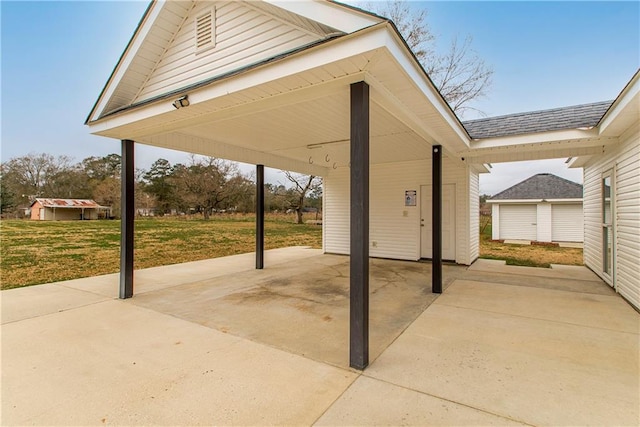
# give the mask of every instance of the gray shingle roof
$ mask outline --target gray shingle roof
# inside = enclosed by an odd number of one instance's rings
[[[549,173],[542,173],[533,176],[497,194],[489,199],[490,200],[554,199],[579,199],[583,198],[583,185],[573,182]]]
[[[614,101],[600,102],[553,109],[520,113],[488,118],[466,121],[462,123],[472,139],[478,139],[560,130],[595,127]]]

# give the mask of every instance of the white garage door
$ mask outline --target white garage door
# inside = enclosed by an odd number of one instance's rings
[[[537,208],[535,204],[529,205],[500,205],[499,220],[500,239],[532,240],[536,240],[537,236]]]
[[[584,242],[583,214],[582,205],[578,204],[572,204],[570,205],[552,205],[552,240],[558,242]]]

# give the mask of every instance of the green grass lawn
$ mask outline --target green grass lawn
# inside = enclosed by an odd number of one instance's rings
[[[492,230],[490,217],[481,217],[480,224],[481,229],[480,240],[480,257],[487,259],[505,260],[507,265],[512,265],[538,267],[544,267],[548,268],[552,264],[583,265],[583,250],[578,248],[566,248],[551,246],[525,245],[506,244],[493,241],[491,239]]]
[[[0,222],[0,285],[5,289],[119,272],[120,222],[107,220],[95,221],[50,221],[4,220]],[[135,220],[135,268],[139,269],[251,252],[255,251],[255,217],[248,215],[213,216],[209,221],[198,218],[148,218]],[[506,260],[508,264],[547,267],[552,263],[582,265],[582,249],[535,246],[507,245],[491,241],[491,224],[481,221],[480,252],[482,258]],[[298,225],[293,223],[293,216],[268,215],[265,221],[265,249],[302,245],[320,248],[322,244],[322,227],[314,225]]]
[[[1,288],[5,289],[119,272],[120,222],[107,220],[93,221],[50,221],[2,220],[0,224]],[[214,216],[208,221],[197,218],[160,218],[138,219],[135,224],[135,269],[200,260],[255,251],[255,217],[247,215]],[[322,244],[322,230],[321,226],[293,224],[293,216],[273,216],[265,218],[265,249],[302,245],[320,248]]]

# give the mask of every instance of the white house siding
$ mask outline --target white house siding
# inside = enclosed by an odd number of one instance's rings
[[[492,204],[492,240],[499,240],[500,238],[500,205],[498,204]]]
[[[500,239],[529,240],[537,240],[537,209],[536,204],[526,204],[512,205],[502,204],[498,206],[500,211],[499,220],[499,225]]]
[[[638,261],[640,257],[640,134],[637,124],[621,136],[619,144],[606,154],[593,159],[584,166],[584,261],[587,266],[606,280],[602,272],[603,267],[602,222],[602,190],[601,181],[603,172],[614,168],[614,260],[613,285],[619,293],[640,310],[640,267]]]
[[[245,5],[241,2],[219,2],[199,1],[191,11],[148,80],[144,85],[135,101],[139,102],[225,73],[260,61],[310,43],[321,38],[303,31]],[[215,47],[196,53],[195,42],[195,18],[215,5]]]
[[[480,220],[479,215],[480,211],[479,190],[479,174],[470,170],[469,177],[469,229],[468,233],[469,237],[469,257],[468,262],[469,264],[475,261],[479,256],[479,238]]]
[[[584,242],[583,211],[582,204],[553,204],[551,209],[552,225],[551,235],[554,242]]]
[[[397,259],[416,260],[420,258],[420,185],[431,185],[431,160],[371,165],[370,174],[370,244],[370,256]],[[331,171],[324,181],[324,194],[323,231],[324,251],[328,253],[349,254],[349,245],[350,185],[348,168],[340,168]],[[469,181],[466,166],[455,164],[446,157],[443,162],[443,184],[456,184],[456,262],[463,264],[470,264],[469,236],[470,222],[468,189]],[[416,190],[418,199],[415,206],[405,206],[405,190]]]
[[[323,178],[323,249],[325,253],[349,254],[350,248],[350,242],[349,238],[350,228],[350,168],[342,167],[331,171],[329,175]]]

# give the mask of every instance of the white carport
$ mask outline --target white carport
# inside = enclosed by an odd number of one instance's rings
[[[258,192],[262,186],[262,165],[322,176],[341,168],[348,168],[350,176],[351,335],[351,366],[362,370],[368,363],[369,166],[420,159],[431,163],[433,292],[441,292],[441,196],[442,154],[459,165],[465,162],[456,153],[469,149],[468,134],[425,73],[391,22],[362,11],[330,2],[153,2],[150,6],[86,122],[94,134],[123,140],[123,217],[120,296],[125,299],[133,295],[133,142],[229,159],[258,165]],[[265,42],[261,18],[272,26],[271,33],[281,38],[296,33],[286,45],[251,50],[256,54],[220,69],[216,52],[226,49],[225,59]],[[212,18],[214,35],[210,61],[198,50],[199,21]],[[257,207],[257,269],[262,267],[261,205]],[[242,23],[244,32],[234,30]]]

